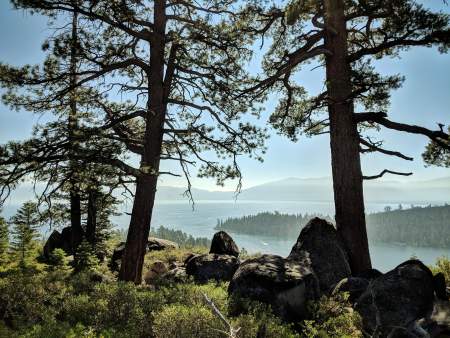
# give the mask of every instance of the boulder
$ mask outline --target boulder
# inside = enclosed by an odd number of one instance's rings
[[[373,333],[376,328],[378,333],[382,336],[388,336],[396,327],[407,328],[414,324],[418,319],[429,316],[433,308],[434,294],[434,289],[433,276],[430,270],[421,262],[417,260],[410,260],[401,264],[394,269],[372,281],[364,293],[356,300],[355,309],[362,315],[364,329],[369,333]]]
[[[149,237],[147,247],[148,251],[159,251],[169,249],[175,249],[180,248],[178,244],[172,241],[157,238],[153,237]]]
[[[43,249],[43,253],[44,257],[48,260],[53,250],[60,247],[61,239],[61,234],[58,230],[54,230],[49,237],[46,242]]]
[[[375,269],[372,268],[361,272],[354,275],[354,277],[365,278],[363,279],[371,280],[375,279],[383,275],[379,270]]]
[[[317,299],[319,295],[319,283],[315,275],[309,267],[309,259],[306,253],[303,257],[297,256],[295,260],[286,259],[276,255],[265,255],[244,261],[239,267],[231,280],[228,291],[230,295],[264,302],[271,305],[273,310],[285,320],[298,320],[302,318],[306,315],[306,302],[310,300]],[[241,310],[237,309],[234,311],[238,312]]]
[[[368,279],[359,277],[348,277],[340,281],[333,290],[332,295],[342,292],[349,292],[349,302],[353,303],[365,292],[371,282]]]
[[[110,269],[113,271],[119,271],[120,265],[121,260],[124,253],[125,247],[125,242],[120,242],[114,249],[112,255],[111,260],[109,264]]]
[[[186,272],[186,268],[184,267],[178,266],[171,269],[161,277],[169,281],[179,283],[184,282],[187,280],[188,276]]]
[[[303,257],[306,251],[309,255],[312,269],[318,279],[322,293],[327,293],[331,291],[338,282],[345,278],[350,277],[351,273],[348,257],[343,244],[339,238],[336,230],[332,224],[320,218],[313,218],[302,230],[288,257],[291,260],[295,260],[299,257]]]
[[[446,284],[445,275],[441,272],[440,272],[433,276],[434,288],[437,298],[441,300],[448,300],[449,298],[447,295]]]
[[[228,255],[206,254],[191,257],[186,264],[186,273],[194,277],[194,280],[199,283],[205,283],[209,280],[224,281],[229,281],[233,276],[240,263],[236,257]]]
[[[218,231],[220,232],[215,233],[213,237],[210,249],[210,253],[213,254],[225,255],[229,255],[237,257],[239,256],[239,249],[230,235],[223,231]]]
[[[78,238],[73,238],[72,232],[72,228],[70,226],[62,229],[61,234],[58,230],[54,230],[47,240],[44,246],[43,252],[44,258],[49,259],[50,255],[53,251],[53,250],[57,248],[61,249],[65,251],[67,255],[73,255],[74,252],[73,247],[73,241],[75,241],[75,244],[79,244],[81,242],[82,234],[76,237]]]
[[[168,269],[164,262],[160,261],[155,261],[155,262],[151,264],[147,272],[145,273],[144,278],[145,283],[149,285],[153,284],[154,282],[160,278],[166,273],[168,272]]]

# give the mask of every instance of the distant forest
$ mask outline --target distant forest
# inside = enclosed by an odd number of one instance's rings
[[[367,215],[368,232],[370,241],[389,243],[400,243],[418,246],[450,247],[450,205],[441,206],[413,207],[404,210],[400,204],[397,210],[386,207],[384,212],[375,213]],[[238,233],[257,235],[275,236],[283,238],[294,238],[313,216],[324,217],[330,221],[330,217],[316,214],[294,215],[284,214],[277,212],[265,212],[260,214],[246,216],[238,218],[229,218],[225,220],[218,220],[216,229]]]
[[[325,216],[318,214],[301,214],[293,215],[276,212],[265,212],[252,215],[235,218],[228,218],[225,220],[218,220],[215,229],[253,235],[254,234],[268,236],[284,237],[289,238],[293,236],[298,236],[300,231],[307,223],[312,218]],[[329,217],[325,217],[330,220]]]
[[[370,214],[367,218],[367,225],[369,238],[373,241],[388,243],[397,242],[406,244],[419,246],[450,247],[450,205],[440,206],[414,207],[406,209],[401,208],[394,210],[386,209],[385,212]]]
[[[163,226],[161,226],[155,230],[157,231],[151,231],[149,235],[155,237],[172,241],[178,243],[181,247],[185,247],[189,248],[194,247],[210,247],[211,243],[210,239],[203,237],[195,238],[191,235],[189,235],[179,230],[170,229]]]

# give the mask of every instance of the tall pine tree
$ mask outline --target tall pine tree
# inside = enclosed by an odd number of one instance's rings
[[[248,109],[248,102],[234,99],[230,94],[246,81],[247,76],[242,63],[250,57],[251,51],[243,46],[249,41],[240,24],[241,16],[236,14],[239,1],[220,0],[208,1],[176,1],[166,0],[144,1],[103,0],[97,1],[50,0],[38,1],[14,0],[15,6],[52,16],[79,13],[77,67],[76,73],[52,67],[50,72],[45,69],[2,67],[3,83],[10,81],[28,88],[51,83],[61,78],[76,77],[76,88],[89,87],[102,94],[94,98],[97,120],[105,123],[78,130],[81,136],[97,136],[105,140],[116,141],[128,151],[119,155],[107,147],[86,152],[83,157],[87,161],[113,166],[122,172],[127,180],[136,181],[131,218],[126,245],[119,278],[140,283],[144,256],[146,248],[158,179],[162,175],[186,176],[187,180],[187,194],[190,195],[190,166],[199,165],[198,175],[216,178],[219,185],[226,179],[236,179],[240,182],[241,175],[237,161],[239,155],[252,154],[263,146],[264,132],[241,119]],[[75,87],[69,84],[64,88],[54,88],[45,102],[57,102]],[[58,41],[57,51],[70,50],[70,41]],[[163,160],[178,163],[178,169],[173,165],[160,165]],[[139,164],[132,162],[129,158],[139,158]]]
[[[366,229],[363,194],[363,179],[375,179],[386,174],[410,175],[410,173],[386,169],[377,174],[364,176],[361,170],[360,153],[377,152],[407,160],[413,159],[399,152],[383,148],[382,143],[367,136],[366,130],[382,127],[408,133],[423,134],[440,147],[448,149],[449,136],[443,129],[435,130],[393,121],[388,118],[390,91],[399,87],[404,79],[400,76],[382,76],[373,65],[373,61],[387,57],[397,57],[402,52],[416,46],[438,47],[441,52],[446,52],[450,44],[449,14],[435,12],[413,0],[367,0],[361,1],[345,0],[291,0],[287,7],[283,5],[265,8],[265,2],[259,1],[252,2],[255,19],[250,30],[257,36],[270,35],[272,43],[263,62],[264,77],[255,79],[255,83],[240,94],[240,98],[244,97],[249,100],[264,100],[270,90],[283,93],[276,110],[271,117],[272,124],[295,141],[299,134],[314,135],[329,134],[330,140],[336,226],[347,247],[353,271],[358,272],[371,267]],[[313,62],[324,70],[323,77],[324,91],[316,95],[310,95],[300,84],[296,75],[307,64]]]

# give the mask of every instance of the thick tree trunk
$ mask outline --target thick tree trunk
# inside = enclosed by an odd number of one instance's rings
[[[141,176],[137,178],[136,188],[130,224],[119,276],[120,280],[132,281],[137,284],[141,283],[143,263],[147,244],[157,184],[164,125],[166,110],[166,105],[164,98],[164,59],[166,18],[165,13],[166,0],[154,0],[154,29],[155,35],[151,43],[150,54],[150,74],[148,88],[150,98],[148,103],[146,121],[146,127],[144,143],[144,152],[141,159]]]
[[[371,263],[365,221],[362,174],[361,169],[359,147],[359,136],[356,124],[353,119],[354,106],[353,105],[350,66],[347,60],[348,53],[346,23],[344,15],[344,0],[325,0],[325,22],[328,29],[326,33],[325,46],[332,53],[326,56],[326,68],[327,88],[329,100],[330,136],[333,182],[337,229],[345,243],[349,254],[351,267],[353,272],[359,272],[371,268]]]
[[[70,168],[70,215],[72,234],[71,244],[73,253],[74,254],[83,237],[83,230],[81,224],[81,201],[80,192],[78,186],[79,182],[77,182],[78,178],[76,173],[78,164],[72,157],[69,164]],[[70,94],[70,110],[68,120],[68,128],[70,147],[70,152],[71,156],[75,155],[77,151],[77,143],[75,133],[78,126],[76,93],[74,88]],[[74,87],[77,80],[75,75],[77,62],[76,58],[77,42],[77,23],[78,17],[77,12],[74,12],[72,20],[72,37],[70,59],[70,85]]]
[[[96,244],[97,221],[97,192],[94,190],[90,190],[88,194],[87,217],[86,227],[85,232],[86,240],[92,245]]]

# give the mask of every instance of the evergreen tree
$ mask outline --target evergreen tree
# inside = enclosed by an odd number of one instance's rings
[[[344,241],[349,252],[351,266],[354,272],[362,271],[371,267],[365,220],[363,192],[363,179],[375,179],[387,174],[411,175],[411,173],[384,169],[379,174],[363,176],[360,161],[360,153],[378,152],[408,160],[413,159],[399,152],[383,148],[382,142],[367,136],[366,130],[383,127],[404,132],[424,135],[443,148],[449,149],[449,135],[442,129],[434,130],[389,120],[387,114],[391,90],[400,87],[403,80],[401,76],[381,76],[373,65],[373,60],[388,57],[397,57],[401,52],[416,46],[435,46],[445,53],[450,45],[450,20],[448,14],[433,11],[413,0],[367,0],[363,1],[345,0],[290,0],[286,8],[284,1],[277,7],[264,8],[265,2],[253,1],[255,18],[251,29],[256,36],[264,36],[270,34],[272,43],[263,62],[264,78],[256,78],[254,84],[242,92],[241,96],[251,100],[264,100],[270,90],[284,93],[276,110],[271,117],[272,124],[279,130],[294,140],[302,133],[308,136],[326,134],[330,136],[332,171],[337,229]],[[308,93],[297,80],[302,78],[295,75],[306,65],[312,62],[323,68],[324,91],[315,96]],[[356,114],[355,110],[365,110]]]
[[[22,205],[22,206],[10,220],[12,227],[11,236],[12,234],[11,245],[12,251],[17,255],[20,268],[26,268],[30,260],[34,256],[36,245],[36,241],[39,235],[38,230],[40,222],[40,215],[39,215],[36,203],[28,201]]]
[[[441,144],[433,141],[431,141],[427,146],[425,151],[422,155],[423,159],[427,164],[445,167],[450,168],[450,149],[441,146]],[[450,139],[446,140],[446,144],[450,147]],[[450,128],[449,126],[448,131],[450,135]],[[444,126],[440,125],[441,129]]]
[[[8,225],[4,218],[0,216],[0,266],[4,266],[6,264],[8,255],[9,241],[9,234]]]
[[[251,49],[243,47],[248,41],[237,11],[239,1],[220,0],[208,1],[173,1],[169,0],[139,1],[106,0],[96,1],[51,0],[39,1],[13,0],[15,6],[51,16],[78,14],[77,67],[74,75],[68,68],[62,69],[54,61],[42,69],[2,66],[0,78],[4,84],[21,83],[20,91],[66,79],[65,88],[55,86],[44,102],[57,102],[75,88],[92,87],[90,94],[99,124],[77,130],[82,138],[94,137],[119,143],[126,153],[116,153],[108,147],[85,150],[83,160],[112,166],[118,169],[127,180],[136,183],[130,225],[119,278],[140,283],[147,239],[149,232],[158,178],[162,175],[186,176],[187,182],[187,194],[190,198],[190,166],[200,165],[197,175],[214,177],[220,185],[227,179],[237,179],[240,188],[241,174],[236,159],[243,154],[253,154],[263,146],[265,132],[241,120],[243,113],[247,112],[249,102],[234,99],[230,94],[248,78],[242,64],[251,54]],[[59,39],[56,43],[50,43],[59,54],[70,50],[70,40]],[[165,170],[160,161],[171,161],[178,165],[178,171]],[[131,156],[140,158],[138,167],[126,160]],[[114,99],[118,95],[107,95],[118,92],[127,99]],[[71,85],[68,80],[76,76],[76,86]],[[251,110],[256,116],[259,110]]]

